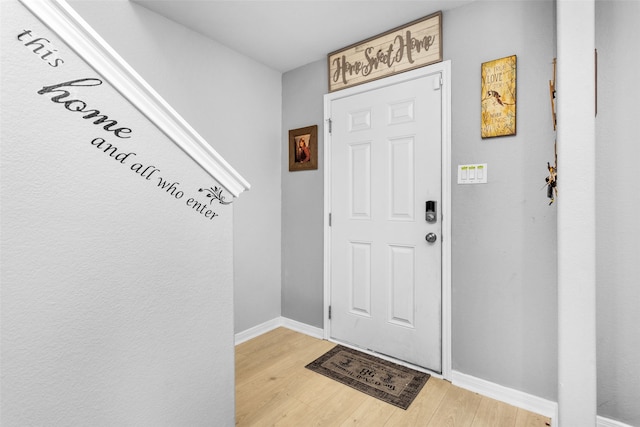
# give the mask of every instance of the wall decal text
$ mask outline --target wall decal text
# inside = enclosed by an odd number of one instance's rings
[[[117,121],[85,102],[78,94],[84,90],[90,90],[103,84],[103,80],[96,77],[85,77],[43,86],[34,92],[38,95],[46,96],[52,102],[61,106],[70,113],[80,113],[79,117],[86,120],[107,132],[107,136],[113,136],[119,139],[125,146],[119,146],[102,137],[96,137],[89,140],[89,145],[104,153],[106,157],[125,167],[146,181],[154,182],[157,189],[166,193],[174,200],[182,200],[183,204],[192,211],[209,220],[219,216],[212,207],[213,201],[217,200],[221,205],[227,205],[233,202],[226,200],[221,187],[213,186],[206,188],[198,188],[197,193],[204,193],[205,198],[189,197],[179,181],[168,178],[154,162],[144,162],[142,158],[138,153],[131,150],[133,130],[129,127],[122,126]],[[56,68],[64,64],[64,60],[60,56],[57,50],[49,39],[35,36],[32,30],[24,30],[17,36],[17,40],[39,57],[45,63],[51,67]]]
[[[33,53],[38,55],[42,60],[46,61],[49,66],[53,67],[57,67],[64,63],[63,59],[57,56],[57,49],[55,49],[49,40],[42,37],[34,37],[31,30],[25,30],[16,37],[20,41],[25,41],[24,46],[32,50]],[[44,53],[40,53],[44,49]]]

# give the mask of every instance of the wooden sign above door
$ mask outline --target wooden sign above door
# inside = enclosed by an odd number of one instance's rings
[[[352,45],[329,54],[328,59],[329,92],[335,91],[414,69],[442,61],[442,12],[438,12],[361,42]]]

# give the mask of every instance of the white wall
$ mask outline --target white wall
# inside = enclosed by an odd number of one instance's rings
[[[251,190],[242,196],[234,206],[234,231],[235,331],[240,332],[281,315],[280,295],[281,201],[280,178],[281,126],[281,74],[241,55],[219,44],[138,5],[125,1],[74,1],[69,3],[110,45],[252,185]]]
[[[568,0],[558,0],[556,9],[557,29],[557,75],[558,159],[562,198],[558,201],[557,238],[558,268],[557,286],[558,302],[558,419],[561,426],[595,426],[597,413],[596,345],[596,279],[595,174],[584,171],[594,171],[596,162],[595,149],[596,144],[595,127],[595,73],[594,60],[595,38],[595,2],[591,0],[576,1]]]
[[[0,423],[4,426],[45,425],[91,426],[234,425],[232,206],[213,208],[220,214],[211,221],[185,204],[189,197],[204,198],[198,189],[216,182],[108,84],[72,89],[71,94],[133,130],[129,138],[120,138],[50,100],[53,95],[36,93],[41,87],[81,78],[101,78],[44,25],[16,1],[3,1],[1,28],[1,206],[1,390]],[[31,38],[44,37],[64,64],[54,68],[32,50],[38,45],[24,46]],[[90,143],[97,137],[131,155],[116,160]],[[177,199],[158,187],[158,176],[180,183],[183,199]],[[161,170],[147,181],[132,169],[137,162],[154,165]],[[26,29],[32,30],[33,36],[16,37]]]
[[[596,167],[597,323],[598,401],[598,414],[636,426],[640,426],[640,358],[640,333],[637,328],[640,323],[640,264],[640,226],[638,220],[640,209],[640,182],[637,178],[637,161],[640,157],[640,146],[638,142],[640,109],[638,102],[640,91],[637,71],[640,67],[640,58],[637,43],[640,38],[640,3],[633,1],[596,1],[596,47],[598,51],[598,114],[596,120]]]

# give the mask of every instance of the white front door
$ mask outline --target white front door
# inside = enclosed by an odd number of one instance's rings
[[[333,100],[330,105],[332,128],[330,143],[330,208],[332,221],[330,229],[330,300],[331,310],[330,331],[332,339],[399,359],[438,372],[442,372],[441,329],[442,314],[441,187],[442,106],[441,72],[435,72],[415,79]],[[435,202],[436,222],[426,222],[425,210],[427,201]],[[436,240],[429,243],[425,237],[431,232]]]

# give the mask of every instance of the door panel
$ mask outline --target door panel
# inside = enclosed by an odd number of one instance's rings
[[[388,322],[398,325],[412,328],[415,327],[415,309],[416,305],[415,296],[415,248],[406,246],[390,245],[388,249],[390,277],[389,286],[389,306],[390,310]]]
[[[412,80],[331,101],[332,132],[331,137],[331,304],[332,308],[331,337],[336,340],[394,357],[439,372],[441,368],[441,248],[440,238],[434,243],[425,242],[427,232],[441,236],[441,220],[431,224],[425,221],[425,201],[441,201],[441,96],[439,72]]]
[[[402,220],[413,221],[415,218],[415,190],[414,185],[415,181],[414,166],[414,137],[403,137],[389,141],[389,157],[390,161],[389,170],[389,176],[390,180],[389,185],[390,190],[389,205],[390,210],[389,215],[389,220]]]
[[[371,244],[360,242],[350,242],[350,258],[346,264],[350,269],[350,276],[347,278],[350,298],[349,308],[351,313],[368,317],[371,317]]]
[[[366,220],[371,218],[371,141],[366,141],[347,145],[349,163],[348,178],[350,192],[348,198],[350,209],[350,218]]]

